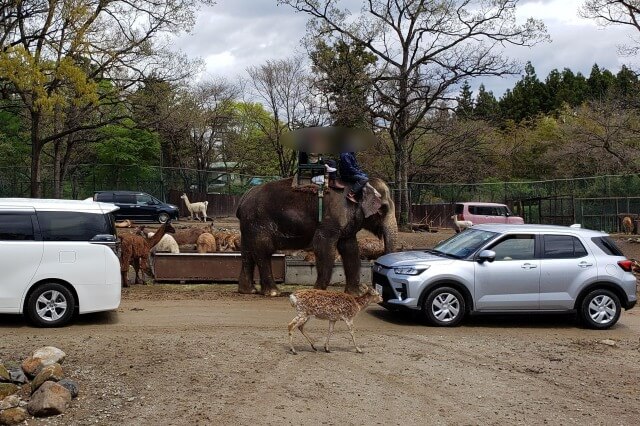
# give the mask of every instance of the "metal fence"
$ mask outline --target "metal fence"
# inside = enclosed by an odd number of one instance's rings
[[[620,231],[621,217],[628,214],[635,218],[640,212],[640,174],[627,175],[613,175],[539,181],[489,182],[467,184],[411,182],[408,186],[412,209],[410,221],[435,220],[437,226],[449,226],[453,203],[468,201],[497,202],[509,205],[516,214],[523,216],[528,223],[570,224],[580,223],[589,228],[615,232]],[[92,196],[94,191],[115,189],[144,191],[166,201],[174,201],[176,192],[199,193],[202,197],[213,194],[240,195],[253,186],[280,177],[247,175],[221,170],[199,170],[183,168],[80,164],[71,166],[62,186],[62,198],[80,199]],[[30,179],[28,167],[0,168],[0,197],[28,197],[30,192]],[[44,197],[53,197],[54,185],[51,168],[44,167],[42,185]],[[213,203],[220,206],[220,212],[233,210],[238,200],[217,198]]]

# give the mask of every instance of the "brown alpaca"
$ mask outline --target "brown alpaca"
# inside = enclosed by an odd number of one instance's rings
[[[198,236],[196,244],[197,248],[197,252],[202,254],[205,253],[212,253],[217,251],[217,246],[215,237],[209,233],[203,233]]]
[[[627,235],[632,234],[634,226],[631,217],[627,216],[623,217],[622,226],[623,232]]]
[[[317,350],[308,334],[304,332],[304,326],[311,316],[329,321],[329,332],[324,347],[325,351],[330,352],[329,343],[336,321],[343,320],[347,325],[354,345],[358,354],[363,351],[356,345],[353,328],[353,318],[369,304],[382,302],[382,296],[374,289],[369,287],[363,295],[356,297],[346,293],[341,293],[323,290],[300,290],[290,295],[290,302],[297,312],[296,317],[289,323],[288,327],[291,352],[297,354],[292,342],[293,329],[298,328],[310,344],[313,350]]]
[[[202,234],[206,232],[211,232],[211,229],[208,227],[194,227],[192,228],[180,229],[175,232],[174,238],[179,245],[196,244],[198,237]]]
[[[376,259],[384,254],[384,242],[377,238],[364,238],[358,240],[358,243],[360,255],[361,258],[371,260]]]
[[[139,276],[139,270],[142,269],[144,274],[145,272],[151,276],[152,272],[149,266],[148,260],[151,249],[161,240],[163,235],[167,232],[172,233],[176,231],[168,221],[161,226],[153,236],[147,239],[143,236],[136,234],[124,234],[120,236],[121,242],[121,257],[120,259],[122,284],[124,288],[129,286],[127,275],[130,265],[133,265],[135,270],[135,283],[140,285],[143,281]],[[141,227],[138,232],[143,232]]]

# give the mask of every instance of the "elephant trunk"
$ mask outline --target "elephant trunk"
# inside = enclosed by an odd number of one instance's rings
[[[382,227],[383,229],[384,251],[385,255],[394,251],[396,247],[398,234],[398,229],[394,212],[392,210],[386,216]]]

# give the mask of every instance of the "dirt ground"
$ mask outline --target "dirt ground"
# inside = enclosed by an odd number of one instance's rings
[[[80,383],[80,396],[65,415],[43,420],[29,420],[29,424],[67,425],[110,424],[173,425],[196,424],[328,424],[332,425],[517,424],[637,424],[640,417],[640,308],[623,313],[620,322],[608,332],[582,329],[573,316],[494,316],[470,317],[459,328],[429,328],[413,315],[391,312],[373,305],[355,319],[356,339],[365,353],[355,353],[344,323],[338,324],[332,342],[332,353],[313,352],[300,333],[293,336],[299,356],[288,354],[287,324],[295,314],[286,297],[268,298],[236,294],[234,285],[153,285],[124,288],[122,305],[116,312],[82,315],[69,327],[51,330],[30,328],[21,317],[0,315],[0,360],[19,361],[40,345],[54,345],[66,351],[65,373]],[[402,241],[414,247],[430,246],[449,233],[402,234]],[[327,322],[312,319],[306,330],[321,343],[326,335]],[[619,244],[629,257],[639,256],[635,244]],[[600,343],[607,338],[616,342],[614,347]],[[285,294],[296,288],[282,287]]]

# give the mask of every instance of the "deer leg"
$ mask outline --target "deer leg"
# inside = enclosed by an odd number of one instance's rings
[[[308,341],[314,351],[317,351],[316,347],[314,345],[313,341],[307,333],[305,333],[304,328],[305,325],[309,318],[307,317],[306,317],[304,322],[297,326],[300,331]]]
[[[353,321],[348,319],[345,319],[345,323],[347,324],[352,341],[357,353],[361,353],[363,352],[357,345],[355,341],[353,326]]]
[[[330,353],[329,346],[329,341],[333,333],[336,321],[330,320],[329,323],[329,329],[326,341],[324,347],[325,352]]]
[[[304,315],[298,314],[297,316],[293,318],[293,320],[289,323],[288,328],[290,347],[292,354],[297,354],[297,353],[293,345],[293,330],[301,325],[303,326],[305,322],[306,322],[308,318]]]

